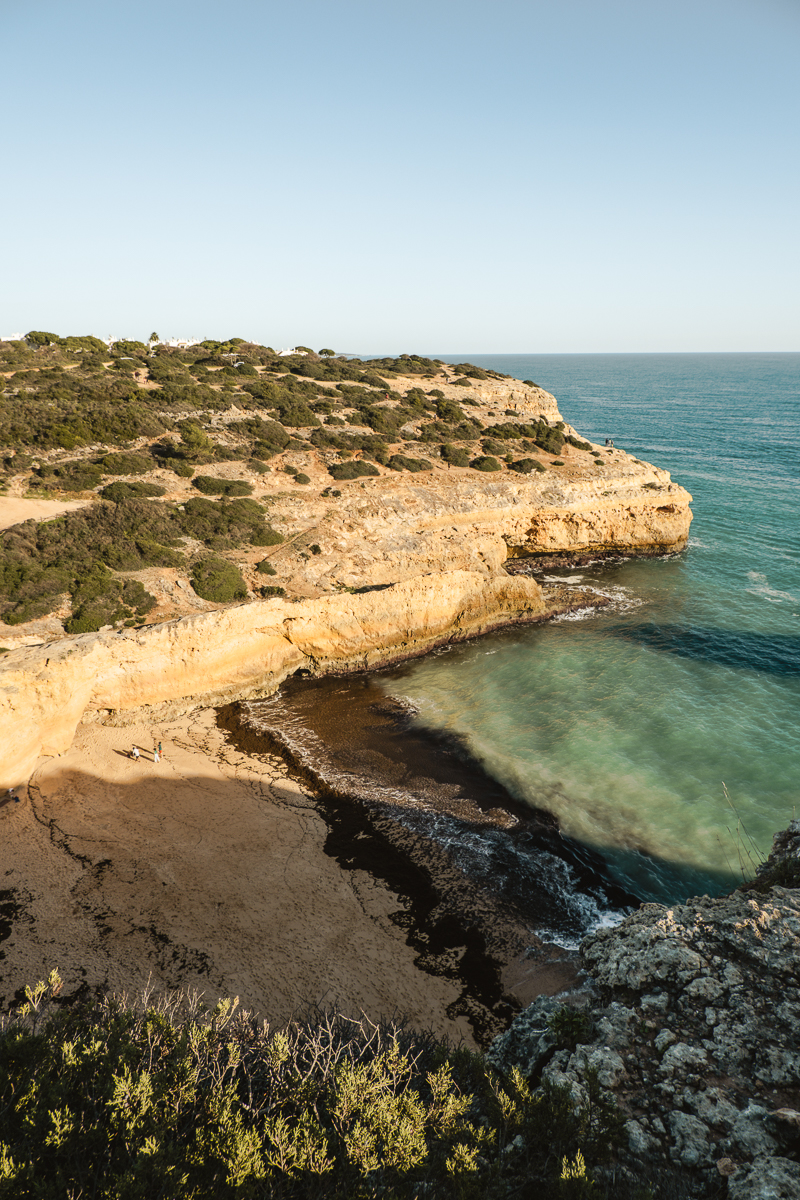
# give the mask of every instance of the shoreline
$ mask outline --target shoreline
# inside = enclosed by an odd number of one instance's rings
[[[19,786],[41,757],[64,754],[82,720],[125,721],[146,708],[153,717],[270,695],[292,675],[344,675],[397,664],[446,645],[517,624],[537,623],[582,607],[603,605],[605,598],[580,589],[557,586],[544,589],[533,579],[504,573],[489,577],[473,571],[454,570],[422,576],[380,588],[297,601],[263,600],[154,625],[77,635],[61,641],[9,653],[0,665],[0,714],[9,751],[0,765],[0,788]]]
[[[467,1011],[482,1045],[503,1028],[514,1011],[539,995],[572,988],[578,984],[577,953],[553,937],[557,929],[576,942],[585,934],[576,904],[590,901],[620,914],[635,911],[641,901],[617,884],[601,855],[561,833],[554,815],[518,801],[485,771],[457,739],[410,726],[407,709],[375,684],[386,668],[369,676],[287,681],[270,700],[232,705],[218,711],[218,722],[240,750],[279,752],[291,776],[312,789],[332,830],[325,849],[349,870],[367,869],[402,897],[406,909],[401,922],[409,944],[418,952],[417,965],[427,973],[459,980],[464,989],[459,1003],[450,1012]]]
[[[399,1015],[452,1040],[486,1045],[531,998],[571,987],[576,981],[573,953],[539,943],[529,923],[509,899],[492,895],[461,872],[422,830],[405,827],[385,805],[365,805],[314,783],[317,795],[263,743],[249,748],[230,736],[231,707],[172,714],[145,709],[81,723],[66,754],[40,761],[20,804],[0,809],[5,877],[1,1006],[7,1008],[24,987],[59,966],[67,994],[77,999],[89,990],[134,991],[148,985],[197,988],[208,995],[241,994],[245,1006],[283,1024],[308,1005],[332,1003],[346,1011],[376,1016]],[[524,814],[505,793],[484,804],[486,824],[501,829]],[[371,677],[362,671],[323,680],[297,680],[297,687],[364,685]],[[147,759],[154,737],[164,741],[166,759],[157,766]],[[144,761],[134,764],[128,752],[134,741],[143,746]],[[472,790],[466,815],[475,818],[482,806]],[[276,915],[288,901],[292,921],[276,926]],[[222,886],[212,882],[227,863],[228,879]],[[279,847],[286,836],[293,843],[287,860]],[[286,874],[277,874],[293,861],[288,898]],[[287,827],[300,823],[300,838],[287,834]],[[312,892],[321,889],[325,898],[315,905]],[[241,925],[258,928],[256,941]]]

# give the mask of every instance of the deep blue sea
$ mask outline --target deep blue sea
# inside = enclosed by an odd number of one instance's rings
[[[595,442],[611,436],[618,447],[668,470],[694,496],[690,546],[681,554],[646,560],[631,559],[552,574],[601,589],[614,599],[610,608],[527,629],[507,631],[440,653],[381,678],[383,687],[414,704],[420,725],[457,734],[489,772],[517,798],[556,814],[563,830],[603,853],[615,878],[642,898],[669,901],[725,890],[748,873],[800,807],[800,354],[476,355],[443,355],[449,362],[469,361],[538,383],[557,397],[563,417]]]

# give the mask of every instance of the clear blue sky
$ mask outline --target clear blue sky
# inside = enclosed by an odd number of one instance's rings
[[[792,0],[443,0],[171,0],[93,3],[88,0],[0,0],[2,142],[0,335],[36,328],[76,334],[242,336],[280,347],[302,343],[356,352],[508,352],[800,350],[800,1]]]

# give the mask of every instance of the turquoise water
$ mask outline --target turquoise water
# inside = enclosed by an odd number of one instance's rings
[[[644,899],[671,900],[727,889],[769,849],[773,832],[787,824],[800,804],[800,354],[489,356],[462,354],[451,361],[471,361],[538,383],[556,395],[564,418],[595,441],[613,436],[616,445],[667,470],[694,495],[690,547],[680,555],[554,571],[552,575],[594,586],[613,597],[611,608],[524,630],[507,631],[431,657],[384,678],[382,686],[416,706],[418,724],[458,734],[487,770],[519,799],[556,813],[564,831],[604,853],[616,878]]]

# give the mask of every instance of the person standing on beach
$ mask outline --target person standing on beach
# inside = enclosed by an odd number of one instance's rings
[[[159,757],[159,750],[157,745],[154,745],[153,756],[153,760],[155,764],[158,764],[160,760]]]
[[[138,762],[140,755],[138,746],[134,745],[132,749],[131,755],[134,760]]]
[[[162,744],[160,740],[158,743],[158,751],[159,759],[163,758]]]

